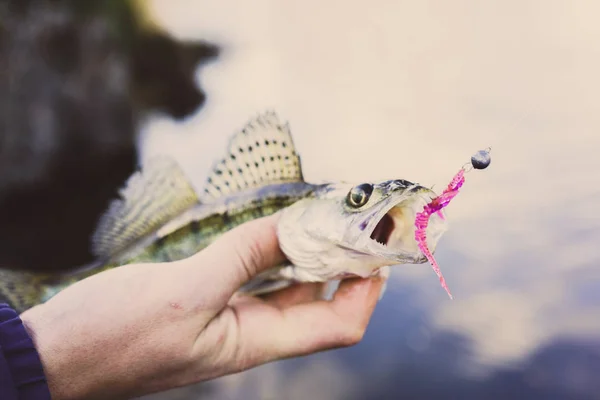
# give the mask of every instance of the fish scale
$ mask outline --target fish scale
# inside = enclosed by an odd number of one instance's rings
[[[151,244],[136,258],[136,262],[158,261],[162,262],[173,261],[186,258],[202,250],[223,233],[245,222],[270,215],[292,204],[300,198],[286,195],[284,190],[280,196],[252,203],[240,210],[229,211],[225,213],[212,215],[200,221],[193,221],[183,226],[172,233]]]

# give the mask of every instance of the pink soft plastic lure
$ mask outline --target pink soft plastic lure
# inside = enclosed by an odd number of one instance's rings
[[[490,164],[491,160],[489,153],[491,148],[479,151],[471,157],[471,163],[463,166],[453,178],[444,191],[430,202],[424,206],[423,211],[416,214],[415,223],[416,228],[415,233],[415,238],[421,251],[432,265],[434,271],[438,277],[442,286],[452,300],[453,298],[439,267],[427,245],[426,231],[430,217],[436,212],[440,218],[444,218],[441,210],[448,205],[453,198],[457,195],[465,180],[464,174],[472,168],[479,169],[485,169]]]

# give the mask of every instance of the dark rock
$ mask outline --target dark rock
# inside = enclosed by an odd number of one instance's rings
[[[145,112],[159,111],[177,118],[183,118],[202,107],[206,95],[196,86],[194,74],[198,65],[218,56],[218,47],[200,42],[181,43],[163,32],[142,27],[136,19],[136,11],[128,0],[93,1],[65,0],[15,0],[0,2],[0,209],[0,266],[30,269],[51,270],[71,268],[90,261],[89,239],[99,217],[119,188],[136,167],[136,140],[138,118]]]

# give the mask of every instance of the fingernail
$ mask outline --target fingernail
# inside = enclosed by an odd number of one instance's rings
[[[391,270],[389,266],[384,266],[379,269],[378,274],[380,277],[387,281],[388,277],[389,278]]]
[[[383,281],[382,286],[381,285],[378,301],[381,301],[386,291],[388,283],[388,279],[390,275],[390,269],[389,265],[384,267],[380,268],[378,272],[377,277]]]

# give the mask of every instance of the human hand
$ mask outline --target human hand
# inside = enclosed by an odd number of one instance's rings
[[[384,282],[382,277],[343,281],[332,301],[317,300],[322,284],[297,285],[261,299],[234,294],[248,279],[284,260],[276,236],[276,223],[278,216],[274,215],[244,224],[225,234],[204,250],[187,259],[169,263],[127,265],[92,276],[67,288],[48,301],[20,314],[39,351],[53,399],[116,399],[133,397],[187,385],[248,369],[272,361],[355,344],[362,339]]]

